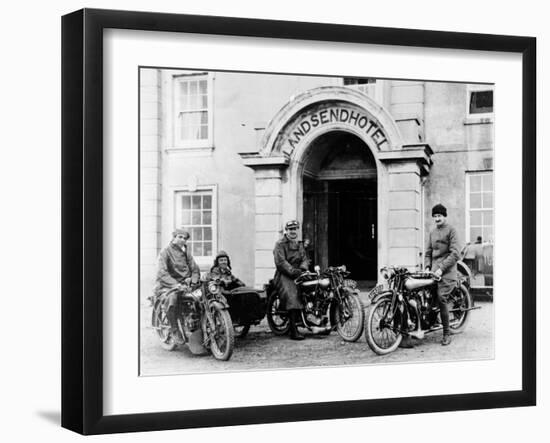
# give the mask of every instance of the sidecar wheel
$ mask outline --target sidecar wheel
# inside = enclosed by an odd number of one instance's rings
[[[387,321],[392,301],[388,298],[382,298],[370,306],[366,325],[366,339],[369,346],[376,354],[381,355],[389,354],[397,349],[402,340],[402,335],[394,330],[393,325],[393,319]]]
[[[471,295],[468,290],[464,285],[460,285],[449,298],[448,306],[449,310],[450,329],[456,334],[463,332],[467,325],[468,324],[470,311],[462,311],[459,309],[465,309],[473,307],[473,301]]]
[[[278,313],[280,303],[280,299],[275,295],[271,295],[268,300],[267,307],[267,318],[268,324],[271,330],[275,335],[280,336],[287,334],[289,330],[290,326],[288,316],[286,313]]]
[[[212,311],[212,314],[214,325],[209,325],[208,332],[210,340],[210,349],[215,359],[226,361],[231,357],[234,347],[234,334],[233,327],[229,312],[221,307],[214,304]]]
[[[166,315],[162,307],[160,302],[157,302],[153,308],[152,317],[152,326],[159,338],[160,343],[162,348],[168,351],[173,351],[177,346],[172,337],[170,331],[171,328]]]
[[[234,333],[235,337],[241,339],[245,337],[248,333],[250,329],[251,325],[249,324],[245,324],[247,325],[233,325]]]
[[[363,305],[359,297],[355,294],[351,294],[343,300],[343,305],[336,303],[335,310],[336,328],[338,333],[344,341],[355,342],[361,337],[364,327],[364,310]]]

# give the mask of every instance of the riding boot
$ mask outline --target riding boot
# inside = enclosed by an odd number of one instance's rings
[[[171,334],[174,341],[178,344],[183,344],[184,342],[183,338],[179,330],[177,320],[176,308],[174,306],[170,306],[166,314],[171,330]]]
[[[440,312],[441,320],[443,328],[443,338],[441,344],[445,346],[451,344],[451,335],[449,321],[449,313],[447,303],[441,301],[440,306]]]
[[[288,311],[289,313],[290,338],[293,340],[301,340],[305,339],[304,335],[303,335],[298,331],[297,324],[298,318],[297,318],[300,312],[300,310],[296,309],[292,309]]]

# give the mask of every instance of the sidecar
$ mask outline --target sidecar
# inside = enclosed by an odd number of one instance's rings
[[[239,287],[234,289],[223,291],[223,294],[227,300],[229,307],[229,311],[235,331],[235,336],[241,338],[246,336],[251,326],[259,324],[265,316],[266,312],[267,296],[265,290],[259,290],[248,287]]]

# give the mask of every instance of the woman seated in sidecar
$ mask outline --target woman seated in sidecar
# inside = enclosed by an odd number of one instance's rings
[[[218,252],[217,256],[215,258],[214,263],[207,275],[207,280],[214,280],[218,279],[221,283],[223,288],[227,291],[240,287],[245,286],[243,282],[235,276],[232,273],[229,255],[224,250]]]
[[[248,287],[232,273],[229,255],[224,251],[220,251],[215,258],[214,263],[210,271],[206,276],[206,281],[215,280],[221,282],[222,293],[226,298],[229,305],[229,310],[237,337],[244,337],[248,332],[251,325],[259,324],[265,315],[266,303],[266,296],[265,291],[258,290]]]

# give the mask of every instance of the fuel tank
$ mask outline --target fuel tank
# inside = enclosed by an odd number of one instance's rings
[[[409,278],[405,281],[404,285],[406,289],[411,290],[412,290],[432,285],[435,281],[434,279],[423,279]]]
[[[313,287],[318,285],[322,287],[322,288],[326,288],[330,285],[330,281],[329,278],[320,278],[322,279],[318,279],[302,282],[300,285],[307,288],[309,287]]]

